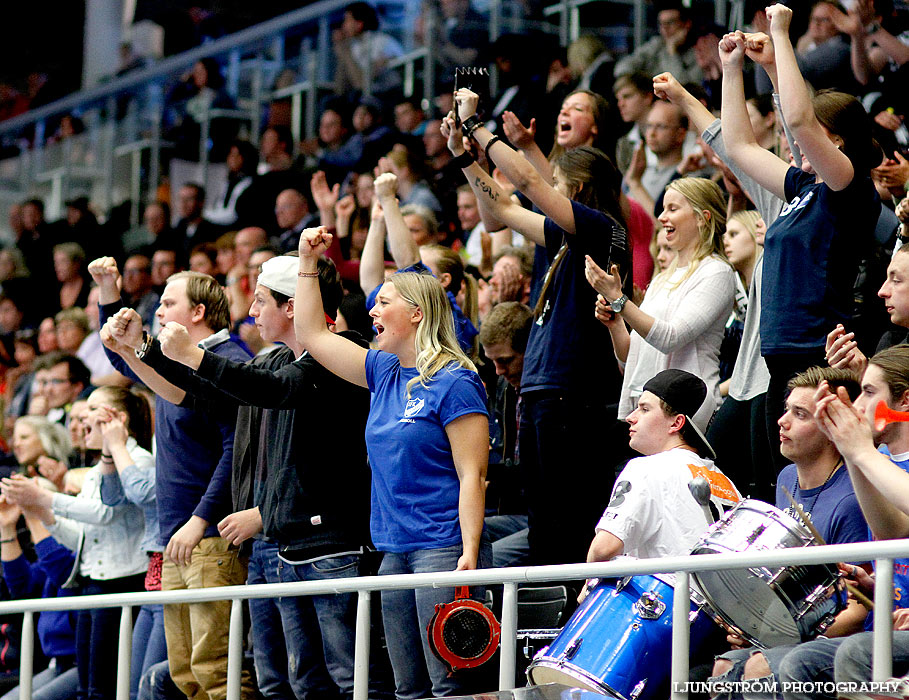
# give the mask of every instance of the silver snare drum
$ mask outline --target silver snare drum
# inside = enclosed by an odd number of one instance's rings
[[[756,646],[763,648],[807,641],[822,633],[846,604],[845,588],[834,564],[813,565],[696,572],[692,574],[696,585],[706,600],[706,609],[720,621],[733,628],[743,637]],[[706,532],[691,553],[702,554],[760,551],[816,545],[812,535],[802,524],[773,506],[754,499],[745,499]]]

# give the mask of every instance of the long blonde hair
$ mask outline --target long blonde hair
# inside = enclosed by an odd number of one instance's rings
[[[703,260],[712,256],[716,256],[725,261],[725,254],[722,240],[726,224],[726,204],[721,190],[717,183],[705,178],[680,178],[668,184],[666,190],[674,190],[683,196],[693,209],[697,222],[699,234],[699,243],[692,256],[685,276],[671,288],[677,288],[694,273]],[[674,274],[678,266],[678,255],[668,268],[657,276],[655,281],[665,282]],[[706,218],[704,211],[711,215]]]
[[[759,212],[755,210],[740,210],[735,212],[729,217],[729,221],[736,221],[741,223],[746,232],[750,235],[755,245],[755,252],[752,260],[752,264],[756,264],[762,253],[762,248],[757,242],[757,229],[759,224],[763,224],[763,220]],[[744,283],[745,281],[744,276],[737,269],[737,273]]]
[[[408,399],[410,396],[413,385],[419,382],[425,389],[436,373],[453,363],[470,370],[477,371],[475,365],[460,348],[455,331],[453,316],[448,298],[439,281],[430,275],[408,272],[394,274],[386,281],[392,284],[404,301],[414,307],[419,307],[422,312],[422,319],[417,327],[415,340],[417,377],[409,380],[406,386]]]
[[[757,231],[758,223],[763,221],[761,215],[757,210],[740,210],[733,213],[729,218],[730,221],[735,220],[741,223],[756,242]]]

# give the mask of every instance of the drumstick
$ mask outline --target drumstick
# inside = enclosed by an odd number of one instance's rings
[[[802,521],[812,535],[817,541],[820,546],[826,544],[820,533],[816,528],[803,508],[786,489],[781,489],[786,495]],[[863,606],[870,610],[874,609],[873,601],[855,587],[848,583],[844,584],[848,592],[854,596]]]

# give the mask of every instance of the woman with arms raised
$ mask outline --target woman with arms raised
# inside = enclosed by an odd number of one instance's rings
[[[451,115],[443,120],[442,130],[479,203],[492,217],[546,249],[549,266],[537,304],[525,355],[521,386],[520,454],[528,485],[530,558],[536,565],[585,561],[585,544],[603,509],[603,495],[611,492],[614,474],[591,457],[603,452],[603,426],[615,423],[614,403],[618,400],[621,377],[615,364],[602,362],[611,350],[609,335],[590,314],[596,296],[584,280],[584,255],[590,255],[605,265],[609,260],[618,263],[630,294],[630,257],[619,198],[622,178],[605,153],[587,145],[569,149],[553,163],[553,185],[524,158],[479,123],[476,113],[478,96],[462,88],[455,96],[465,133],[474,139],[507,178],[544,213],[532,212],[514,203],[464,149],[462,134]]]
[[[881,207],[869,175],[872,167],[880,162],[880,153],[873,141],[870,118],[855,96],[825,90],[812,97],[798,68],[788,32],[793,10],[778,4],[767,8],[772,40],[764,34],[728,33],[719,44],[720,56],[723,63],[722,126],[727,155],[757,183],[788,203],[768,229],[765,238],[760,326],[761,350],[771,376],[766,401],[768,434],[775,434],[775,424],[783,411],[783,396],[788,378],[813,365],[825,364],[825,335],[839,323],[847,324],[854,310],[853,286],[864,247],[870,244]],[[783,115],[802,154],[801,168],[790,165],[762,147],[755,138],[744,97],[743,64],[747,55],[765,68],[779,94]]]
[[[392,275],[380,290],[371,314],[376,329],[378,350],[368,350],[330,331],[326,325],[318,285],[317,259],[328,249],[332,238],[325,228],[303,230],[299,246],[300,258],[294,318],[297,339],[322,366],[346,380],[369,389],[373,397],[365,434],[372,475],[371,534],[375,546],[384,553],[380,575],[473,569],[491,565],[491,545],[483,538],[484,490],[489,434],[485,392],[473,364],[459,347],[454,330],[451,307],[439,281],[432,276],[408,272]],[[453,589],[423,589],[382,592],[382,611],[398,699],[459,694],[462,689],[458,675],[451,675],[429,648],[425,631],[437,604],[453,600]],[[422,659],[413,657],[413,650],[422,647]]]

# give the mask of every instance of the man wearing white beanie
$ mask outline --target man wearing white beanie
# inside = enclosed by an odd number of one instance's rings
[[[299,260],[287,254],[263,262],[249,312],[264,340],[282,344],[245,364],[226,361],[194,345],[180,324],[166,324],[142,360],[162,376],[214,410],[226,402],[239,405],[234,462],[234,513],[218,524],[222,537],[237,545],[254,536],[250,573],[259,558],[267,583],[359,576],[360,555],[369,547],[368,525],[370,480],[363,437],[370,399],[367,391],[341,380],[317,364],[295,338],[293,324],[294,298]],[[289,660],[286,676],[296,697],[352,697],[356,600],[353,594],[330,596],[281,597],[277,599],[285,639],[255,638],[257,667],[268,673],[276,652],[286,645]],[[332,325],[342,293],[338,274],[330,260],[319,261],[319,278],[327,324]],[[141,344],[141,322],[127,310],[114,337],[128,345]],[[319,440],[306,438],[317,415]],[[356,333],[345,333],[365,347],[367,342]]]

